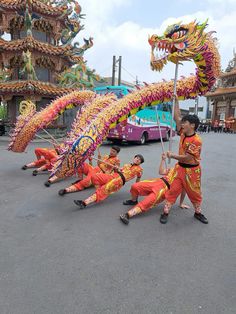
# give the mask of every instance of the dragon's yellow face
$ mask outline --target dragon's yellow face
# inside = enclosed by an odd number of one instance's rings
[[[204,24],[199,24],[194,21],[188,24],[181,24],[181,23],[172,25],[167,28],[163,36],[153,35],[148,40],[151,47],[151,66],[152,70],[161,71],[166,63],[169,61],[176,63],[179,61],[184,61],[192,59],[197,55],[204,44],[207,34],[203,32],[207,25],[207,20]]]

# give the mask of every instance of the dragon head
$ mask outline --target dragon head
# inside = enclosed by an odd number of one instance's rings
[[[149,43],[151,46],[151,66],[152,70],[161,71],[166,63],[169,61],[176,63],[180,61],[184,61],[192,59],[198,54],[204,43],[207,33],[203,33],[203,32],[207,25],[207,20],[203,24],[199,24],[195,21],[188,24],[184,24],[180,23],[169,26],[165,31],[163,36],[153,35],[148,39]],[[159,56],[158,52],[163,53]]]

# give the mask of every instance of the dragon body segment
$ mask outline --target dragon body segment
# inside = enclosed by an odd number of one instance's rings
[[[50,105],[38,112],[34,109],[24,115],[20,115],[17,120],[15,128],[13,133],[11,136],[11,142],[9,145],[8,149],[17,152],[23,152],[27,146],[29,142],[33,139],[38,130],[47,127],[50,123],[58,118],[58,115],[64,112],[64,110],[72,108],[76,106],[81,106],[90,101],[95,97],[95,93],[91,91],[76,91],[57,99],[53,101]]]

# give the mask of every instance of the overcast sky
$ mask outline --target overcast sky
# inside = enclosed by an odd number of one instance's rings
[[[149,65],[150,55],[150,47],[147,40],[149,34],[162,34],[166,27],[168,25],[178,21],[189,22],[195,19],[202,23],[209,17],[208,31],[216,30],[219,43],[219,48],[222,59],[222,67],[226,68],[228,61],[232,58],[234,46],[236,49],[236,0],[200,0],[196,1],[186,0],[159,1],[155,0],[81,0],[82,12],[87,15],[84,21],[85,29],[78,34],[78,40],[82,45],[83,37],[94,36],[94,46],[85,53],[85,57],[88,61],[89,66],[96,69],[99,74],[105,76],[111,76],[112,55],[122,55],[123,59],[123,66],[126,70],[122,70],[122,78],[129,81],[134,81],[136,74],[140,81],[155,82],[163,78],[168,79],[173,78],[174,74],[174,64],[169,64],[162,73],[152,72]],[[194,64],[188,62],[181,66],[180,75],[187,75],[195,69]]]

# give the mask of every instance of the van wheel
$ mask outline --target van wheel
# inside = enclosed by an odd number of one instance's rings
[[[143,133],[140,140],[140,144],[143,145],[146,143],[148,137],[147,133]]]

